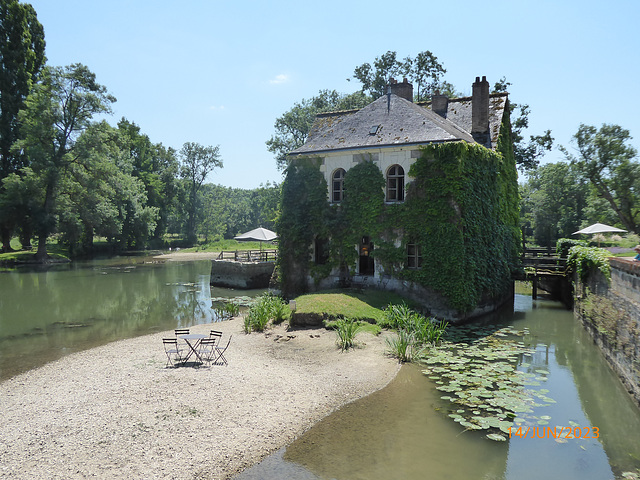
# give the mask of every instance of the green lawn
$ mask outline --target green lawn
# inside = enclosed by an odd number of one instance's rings
[[[337,318],[342,317],[356,319],[372,319],[377,322],[383,318],[383,309],[390,304],[409,303],[406,299],[394,293],[376,290],[359,292],[331,291],[320,293],[306,294],[296,298],[296,313],[308,313],[325,314]]]
[[[225,239],[189,248],[182,249],[183,252],[214,252],[225,251],[248,250],[260,250],[261,248],[260,242],[241,242],[231,239]],[[262,242],[262,250],[272,250],[278,247],[274,244],[266,242]]]

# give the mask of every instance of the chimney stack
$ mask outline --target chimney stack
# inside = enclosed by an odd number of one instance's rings
[[[403,98],[408,101],[413,102],[413,86],[408,82],[407,78],[404,78],[402,83],[398,83],[395,79],[391,78],[389,88],[390,86],[391,93]]]
[[[489,84],[484,75],[481,82],[478,76],[472,86],[472,127],[471,134],[478,143],[487,144],[487,136],[489,133]]]
[[[445,94],[440,94],[438,89],[432,97],[432,101],[431,106],[433,112],[439,115],[444,118],[448,117],[447,116],[448,106],[448,98]]]

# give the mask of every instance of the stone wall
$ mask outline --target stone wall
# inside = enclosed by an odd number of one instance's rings
[[[610,262],[611,266],[611,279],[610,283],[600,272],[592,273],[586,283],[577,282],[574,309],[576,317],[580,319],[585,327],[589,331],[611,366],[618,375],[631,395],[640,405],[640,263],[627,258],[611,258]]]
[[[267,288],[274,270],[275,262],[240,262],[224,260],[213,260],[210,279],[210,285],[227,288],[252,289]]]

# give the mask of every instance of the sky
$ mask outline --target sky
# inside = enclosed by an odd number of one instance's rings
[[[443,78],[468,96],[474,79],[485,75],[491,85],[506,76],[511,102],[530,105],[528,136],[550,130],[557,143],[572,149],[571,139],[582,123],[599,127],[605,123],[621,125],[634,137],[631,144],[640,151],[640,40],[639,29],[640,3],[636,0],[574,0],[442,1],[408,0],[397,2],[330,0],[319,2],[276,0],[263,1],[173,0],[111,0],[104,2],[81,0],[22,0],[33,5],[45,30],[46,52],[49,66],[84,63],[117,100],[108,121],[115,126],[122,117],[137,124],[152,142],[179,150],[186,141],[219,147],[223,165],[209,176],[207,182],[237,188],[255,188],[263,184],[283,181],[265,142],[275,133],[274,121],[298,102],[315,96],[322,88],[350,94],[361,87],[352,77],[354,68],[392,50],[400,59],[426,51],[431,51],[447,71]],[[544,157],[543,163],[562,161],[564,155],[557,148]]]

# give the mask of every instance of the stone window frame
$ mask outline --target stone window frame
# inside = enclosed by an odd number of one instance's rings
[[[407,269],[420,269],[422,266],[422,249],[419,243],[413,242],[409,242],[407,245]]]
[[[331,177],[331,203],[341,203],[344,199],[344,179],[347,171],[343,168],[337,168],[332,172]],[[340,178],[336,178],[336,174],[341,174]]]
[[[404,168],[398,164],[393,164],[386,170],[386,201],[392,203],[397,203],[404,202],[405,196],[405,175]]]

